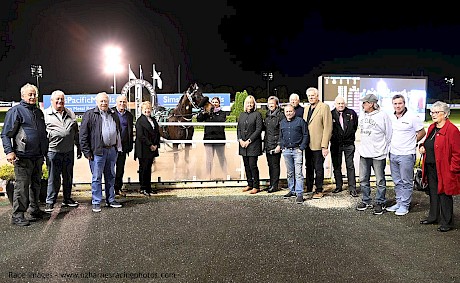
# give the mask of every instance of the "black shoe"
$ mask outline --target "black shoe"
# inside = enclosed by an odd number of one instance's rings
[[[145,190],[142,190],[141,193],[142,194],[146,196],[149,196],[150,198],[151,194]]]
[[[342,188],[337,188],[335,189],[331,192],[335,194],[336,193],[340,193],[342,190]]]
[[[449,227],[440,227],[436,229],[440,232],[447,232],[453,229]]]
[[[351,190],[350,193],[351,196],[354,197],[358,197],[358,194],[356,190]]]
[[[285,195],[284,194],[284,198],[296,197],[296,194],[290,191]]]
[[[46,216],[48,216],[48,214],[41,210],[37,210],[37,211],[30,213],[30,217],[29,221],[35,221],[39,219],[43,219]],[[30,220],[33,219],[35,220]]]
[[[301,204],[305,201],[304,200],[302,195],[298,195],[296,198],[296,202],[297,204]]]
[[[421,219],[420,224],[424,225],[435,224],[438,222],[434,221],[430,221],[427,219],[423,219],[425,220],[422,220]]]
[[[374,210],[373,214],[376,215],[382,215],[385,211],[385,205],[383,204],[375,204],[374,206]]]
[[[273,187],[270,187],[267,191],[267,193],[273,193],[277,191],[278,191],[278,189]]]
[[[29,226],[30,224],[30,222],[26,219],[23,217],[12,217],[11,223],[14,225],[23,226]]]
[[[78,207],[79,205],[79,203],[71,198],[67,200],[64,200],[61,206],[64,207]]]
[[[43,210],[47,213],[51,213],[52,212],[54,208],[54,204],[47,203],[45,206],[45,210]]]

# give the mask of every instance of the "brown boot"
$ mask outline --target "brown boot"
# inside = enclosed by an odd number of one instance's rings
[[[241,191],[246,192],[252,190],[252,187],[248,186],[247,186]]]
[[[256,188],[253,188],[250,193],[251,194],[255,194],[259,192],[260,190]]]

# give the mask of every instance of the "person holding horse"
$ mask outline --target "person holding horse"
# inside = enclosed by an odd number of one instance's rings
[[[225,143],[206,143],[204,144],[206,155],[206,168],[207,178],[211,179],[211,174],[214,156],[216,154],[218,157],[223,176],[227,176],[227,164],[225,156]],[[222,111],[220,105],[220,97],[213,97],[211,100],[212,107],[208,110],[205,109],[197,115],[197,122],[226,122],[226,112]],[[226,140],[225,131],[225,126],[204,126],[204,140]]]
[[[137,119],[135,127],[136,127],[136,136],[135,145],[134,160],[139,159],[139,178],[141,193],[147,196],[158,193],[152,190],[151,185],[151,179],[152,167],[154,158],[159,156],[160,136],[159,125],[154,117],[151,116],[152,108],[150,101],[144,101],[141,105],[141,116]]]
[[[259,172],[258,165],[257,167],[258,156],[262,155],[262,139],[261,134],[263,127],[263,119],[261,113],[256,110],[256,101],[253,95],[246,96],[244,103],[244,111],[239,115],[237,127],[237,138],[239,142],[239,155],[242,155],[247,181],[247,185],[243,190],[243,192],[250,191],[250,194],[255,194],[260,192],[259,185],[260,185]]]

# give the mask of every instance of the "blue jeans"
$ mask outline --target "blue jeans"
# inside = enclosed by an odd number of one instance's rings
[[[368,158],[360,157],[360,171],[359,169],[360,186],[362,193],[362,200],[364,203],[371,204],[372,200],[371,195],[370,197],[371,191],[370,182],[371,168],[373,168],[376,179],[377,190],[375,200],[375,204],[379,204],[383,205],[386,204],[386,184],[385,175],[386,159],[378,160],[372,158]]]
[[[303,159],[303,151],[299,149],[283,149],[283,156],[285,161],[285,165],[287,170],[287,175],[288,187],[291,192],[295,192],[297,196],[303,195],[303,181],[304,179],[302,171]]]
[[[94,155],[92,160],[89,161],[89,163],[92,175],[91,189],[92,193],[92,204],[100,204],[102,200],[102,175],[104,175],[105,189],[105,194],[106,202],[109,203],[115,201],[115,193],[114,189],[115,177],[115,166],[117,158],[117,151],[115,147],[107,148],[103,148],[103,155]]]
[[[415,154],[405,155],[395,155],[390,153],[390,163],[391,175],[394,183],[394,187],[396,198],[396,202],[401,206],[403,206],[408,209],[411,202],[413,187],[413,182],[414,168],[416,156]]]
[[[55,204],[56,202],[61,185],[61,176],[62,174],[63,196],[64,201],[71,199],[71,192],[73,180],[74,152],[73,150],[68,152],[64,153],[49,151],[48,153],[46,162],[47,164],[49,174],[48,179],[47,193],[46,204]]]

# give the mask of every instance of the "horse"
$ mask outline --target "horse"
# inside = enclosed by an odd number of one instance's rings
[[[211,104],[208,97],[204,97],[201,89],[197,83],[192,83],[186,91],[184,92],[175,108],[166,112],[167,114],[157,119],[159,122],[191,122],[193,117],[193,109],[201,109],[205,111],[210,111],[212,105]],[[190,125],[179,125],[177,126],[165,125],[160,127],[160,136],[165,139],[170,140],[192,140],[194,132],[194,127]],[[174,170],[175,172],[179,159],[179,144],[174,142],[172,146],[174,155]],[[184,161],[189,165],[189,153],[192,143],[184,143],[185,155]]]

